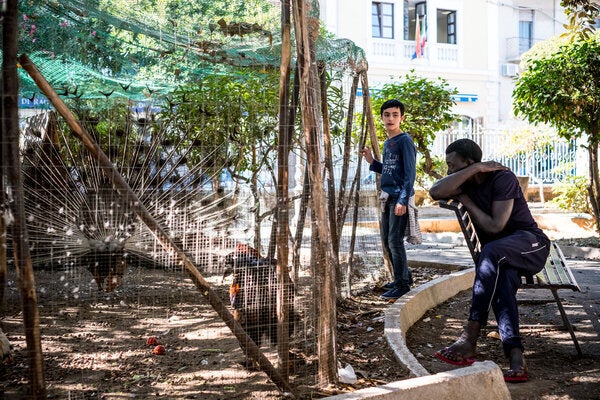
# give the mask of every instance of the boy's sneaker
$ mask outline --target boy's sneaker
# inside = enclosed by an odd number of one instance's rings
[[[381,286],[381,289],[387,291],[388,291],[395,288],[394,281],[391,281]],[[414,279],[413,281],[412,273],[409,277],[409,281],[408,283],[409,287],[412,287],[414,283]]]
[[[401,287],[397,288],[394,288],[382,294],[380,297],[387,300],[397,299],[401,297],[410,291],[410,288],[406,287]]]

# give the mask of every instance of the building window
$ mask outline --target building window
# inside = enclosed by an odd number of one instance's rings
[[[532,47],[533,43],[533,10],[521,10],[519,13],[519,55],[527,51]]]
[[[404,40],[415,40],[416,30],[416,22],[419,21],[420,27],[419,31],[422,36],[425,33],[427,29],[426,13],[427,14],[426,2],[413,0],[404,0]]]
[[[456,33],[456,11],[449,10],[445,10],[437,9],[437,43],[457,44]]]
[[[393,20],[394,22],[393,4],[380,2],[372,2],[372,36],[376,38],[385,38],[394,39],[394,29]]]

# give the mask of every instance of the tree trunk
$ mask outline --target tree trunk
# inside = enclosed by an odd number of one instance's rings
[[[590,200],[596,223],[596,228],[597,232],[600,232],[600,182],[598,158],[598,142],[590,139],[590,143],[588,147],[589,165],[590,184],[588,188],[588,193]]]
[[[277,210],[276,217],[278,229],[277,242],[277,274],[279,285],[277,293],[278,339],[278,352],[280,363],[280,373],[286,381],[289,376],[289,331],[291,290],[288,263],[289,255],[288,251],[289,235],[289,159],[291,132],[288,128],[290,122],[287,118],[289,114],[290,90],[291,43],[290,0],[282,0],[281,22],[282,44],[280,70],[279,97],[279,112],[280,118],[278,148],[278,168],[276,192],[277,200]]]
[[[294,238],[293,251],[294,282],[298,282],[298,278],[300,265],[300,252],[302,244],[303,234],[305,225],[308,206],[310,199],[310,185],[307,166],[304,167],[302,193],[298,213],[298,219]]]
[[[43,359],[35,283],[24,210],[25,205],[19,146],[18,89],[17,57],[18,27],[18,0],[8,0],[4,3],[5,9],[2,18],[3,39],[2,60],[2,145],[3,160],[6,164],[3,169],[7,176],[7,181],[12,193],[12,198],[4,198],[13,216],[12,224],[9,228],[12,232],[15,264],[23,308],[23,316],[25,331],[31,388],[31,399],[46,399],[46,394]]]
[[[336,296],[335,273],[337,266],[334,258],[328,221],[328,215],[321,171],[320,140],[322,136],[319,120],[319,96],[318,73],[315,62],[314,53],[314,44],[318,35],[319,24],[317,16],[308,17],[308,13],[316,11],[310,9],[310,2],[305,0],[293,0],[294,21],[299,69],[300,73],[300,98],[302,107],[304,136],[306,141],[307,156],[311,186],[311,206],[312,214],[317,222],[313,228],[317,229],[312,235],[318,237],[316,249],[318,256],[315,268],[315,285],[320,289],[315,308],[318,312],[317,330],[318,346],[318,379],[320,384],[327,385],[337,382],[337,365],[335,339],[336,321],[336,313],[335,306]]]
[[[327,87],[325,65],[319,62],[318,74],[320,87],[320,95],[321,112],[323,124],[323,132],[325,157],[324,162],[326,175],[326,184],[328,193],[327,200],[331,240],[333,252],[333,256],[338,260],[335,264],[339,264],[339,240],[336,216],[336,202],[335,179],[334,173],[331,135],[329,113],[327,102],[327,97],[326,93]],[[341,272],[338,268],[335,279],[337,283],[341,283]]]
[[[338,204],[336,212],[337,228],[337,236],[339,241],[341,237],[346,215],[346,211],[349,207],[350,198],[353,196],[351,191],[346,199],[346,186],[348,179],[348,175],[350,160],[350,156],[352,141],[352,132],[356,94],[358,86],[360,73],[356,73],[353,78],[349,96],[349,101],[346,119],[346,125],[344,135],[344,149],[343,156],[342,171],[340,179]],[[360,164],[357,169],[357,173],[360,177]]]

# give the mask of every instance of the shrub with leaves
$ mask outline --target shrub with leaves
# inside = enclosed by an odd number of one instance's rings
[[[554,197],[551,202],[559,207],[559,208],[580,213],[586,213],[591,214],[591,206],[588,195],[587,188],[589,185],[589,179],[585,176],[568,176],[562,181],[554,185],[553,190]]]

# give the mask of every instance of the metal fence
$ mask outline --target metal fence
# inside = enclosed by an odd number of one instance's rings
[[[483,152],[483,160],[495,160],[509,167],[517,176],[528,176],[532,182],[540,184],[553,184],[562,180],[567,176],[585,174],[585,165],[582,164],[581,159],[586,157],[578,157],[577,139],[567,140],[556,137],[537,138],[533,135],[526,137],[530,132],[520,131],[521,138],[515,139],[519,133],[509,131],[481,130],[479,131],[446,131],[437,135],[431,150],[434,156],[444,157],[446,147],[452,142],[461,138],[468,138],[479,144]]]

